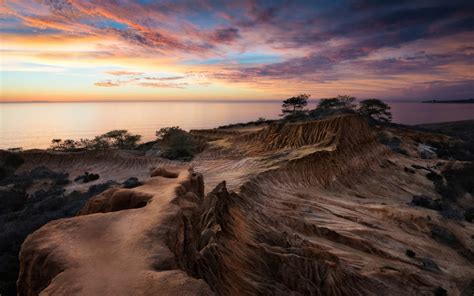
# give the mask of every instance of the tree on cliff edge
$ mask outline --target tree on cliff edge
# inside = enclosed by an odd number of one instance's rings
[[[338,95],[337,97],[333,98],[323,99],[319,102],[317,108],[315,109],[322,112],[337,111],[349,111],[354,110],[355,106],[355,102],[356,98],[352,96],[346,95]]]
[[[392,115],[390,111],[390,106],[382,101],[378,99],[368,99],[360,102],[359,104],[358,113],[363,116],[375,121],[380,122],[390,122],[392,119]]]
[[[281,116],[294,115],[300,112],[303,112],[305,107],[307,106],[310,95],[306,94],[300,94],[300,95],[293,97],[287,99],[283,101],[282,108],[282,112]]]
[[[356,98],[352,96],[346,95],[338,95],[337,97],[331,98],[321,99],[316,108],[310,111],[308,115],[312,118],[317,119],[325,118],[329,116],[341,114],[348,114],[355,113],[355,106],[356,108],[355,102]]]

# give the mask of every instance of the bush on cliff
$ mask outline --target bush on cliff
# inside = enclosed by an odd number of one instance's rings
[[[178,159],[183,160],[189,160],[193,158],[196,153],[202,151],[205,146],[205,141],[195,136],[194,136],[178,127],[165,127],[156,132],[158,140],[163,148],[163,150],[160,155],[165,158],[174,160]]]
[[[342,114],[351,114],[355,113],[355,102],[354,104],[356,98],[348,95],[339,95],[339,96],[332,98],[321,99],[318,104],[317,107],[309,112],[309,116],[314,119],[320,119],[335,115]]]
[[[104,134],[97,136],[93,139],[82,139],[78,141],[70,139],[65,140],[59,139],[53,139],[50,146],[50,150],[59,151],[71,152],[85,150],[92,150],[115,149],[135,149],[140,141],[141,135],[132,134],[125,130],[113,130]]]

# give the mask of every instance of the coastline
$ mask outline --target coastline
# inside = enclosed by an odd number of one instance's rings
[[[422,103],[439,104],[474,104],[474,98],[470,98],[472,99],[456,100],[432,100],[422,101]]]

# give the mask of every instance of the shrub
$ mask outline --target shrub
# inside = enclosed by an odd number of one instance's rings
[[[162,151],[161,156],[173,160],[178,159],[185,160],[189,160],[198,152],[202,150],[205,144],[204,140],[202,140],[196,137],[176,126],[177,127],[169,127],[163,128],[156,132],[158,139],[164,148],[163,153]]]
[[[470,163],[459,169],[455,169],[447,170],[443,172],[448,184],[453,187],[469,193],[474,195],[474,164]]]
[[[474,195],[474,182],[471,181],[474,179],[474,164],[470,163],[459,169],[449,169],[442,172],[442,174],[446,180],[446,184],[443,183],[443,177],[431,171],[426,177],[432,181],[434,185],[437,192],[441,195],[443,199],[448,200],[455,201],[459,197],[460,197],[466,192]]]
[[[309,116],[312,118],[319,119],[331,116],[340,114],[355,113],[355,105],[354,103],[356,98],[348,95],[339,95],[338,97],[332,98],[323,99],[318,103],[317,107],[309,112]]]
[[[296,111],[285,116],[284,119],[285,120],[290,122],[294,122],[303,121],[310,119],[309,115],[304,111]]]
[[[101,177],[97,174],[92,174],[88,172],[83,173],[85,174],[79,176],[74,179],[75,182],[79,182],[86,183],[94,181],[99,179]]]
[[[157,138],[162,141],[165,142],[169,141],[170,137],[179,133],[186,133],[186,131],[182,130],[179,126],[175,126],[173,127],[168,127],[162,128],[158,131],[156,133]]]
[[[137,179],[139,178],[134,177],[130,177],[122,183],[123,188],[134,188],[142,185],[144,184]]]
[[[130,133],[126,130],[113,130],[111,131],[106,133],[102,135],[101,135],[99,139],[96,138],[96,140],[103,139],[107,142],[109,146],[113,148],[124,149],[132,149],[136,147],[141,138],[141,135],[135,135]]]
[[[138,145],[142,135],[137,135],[129,133],[127,130],[113,130],[104,134],[94,137],[94,139],[82,139],[78,141],[70,139],[65,140],[57,139],[53,139],[50,146],[50,149],[56,151],[63,151],[68,152],[84,150],[100,150],[113,148],[114,149],[135,149]]]
[[[350,110],[354,110],[355,109],[355,105],[354,103],[356,98],[348,95],[338,95],[337,97],[333,98],[322,99],[318,104],[317,108],[315,109],[323,110],[346,109]]]

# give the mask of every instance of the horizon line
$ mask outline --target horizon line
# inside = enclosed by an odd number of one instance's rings
[[[160,102],[167,103],[175,102],[180,103],[191,103],[195,102],[202,103],[272,103],[281,102],[285,99],[233,99],[229,100],[223,99],[199,99],[195,100],[177,99],[176,100],[170,99],[163,100],[58,100],[60,101],[52,100],[40,100],[18,101],[4,101],[0,100],[0,103],[6,104],[21,103],[128,103],[135,102],[139,103],[143,102],[158,103]],[[379,99],[387,102],[403,102],[420,103],[424,101],[450,101],[465,100],[463,99],[427,99],[420,98],[416,99]],[[319,98],[315,99],[310,99],[307,101],[312,102],[319,101],[327,98]],[[355,99],[359,101],[367,98]]]

